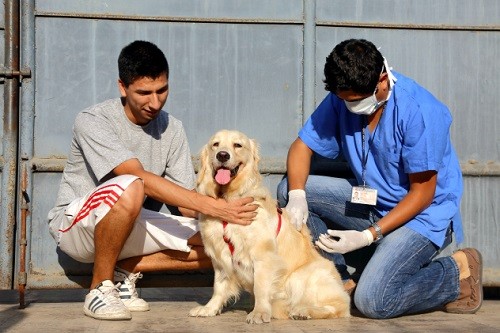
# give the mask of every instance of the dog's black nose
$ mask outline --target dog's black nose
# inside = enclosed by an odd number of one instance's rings
[[[228,152],[224,151],[221,151],[216,154],[216,156],[217,160],[221,162],[225,162],[229,160],[230,158],[230,154]]]

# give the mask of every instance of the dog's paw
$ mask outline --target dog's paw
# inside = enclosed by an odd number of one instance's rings
[[[221,312],[217,309],[215,309],[205,306],[198,306],[190,310],[189,315],[189,316],[194,317],[210,317],[215,316]]]
[[[304,308],[300,309],[294,309],[290,312],[289,317],[294,320],[307,320],[312,318],[308,310]]]
[[[250,324],[256,324],[269,323],[271,320],[271,314],[270,312],[258,311],[255,310],[253,311],[247,315],[246,322]]]

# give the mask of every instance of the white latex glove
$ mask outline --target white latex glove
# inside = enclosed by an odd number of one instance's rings
[[[363,231],[349,230],[345,231],[339,230],[333,230],[327,229],[328,236],[327,234],[321,234],[315,244],[323,250],[330,253],[339,253],[343,254],[359,249],[363,247],[368,246],[373,243],[374,238],[371,232],[367,229]]]
[[[305,191],[300,189],[297,189],[289,191],[288,196],[288,202],[285,208],[288,212],[291,218],[291,222],[296,228],[296,229],[300,231],[303,225],[307,222],[308,214],[308,208]]]

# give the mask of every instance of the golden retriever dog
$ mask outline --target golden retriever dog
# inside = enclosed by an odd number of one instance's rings
[[[304,226],[300,232],[290,223],[286,211],[281,212],[271,194],[262,184],[258,166],[259,156],[257,144],[239,131],[221,130],[214,135],[202,150],[200,160],[201,165],[198,177],[198,192],[216,198],[232,199],[244,197],[253,197],[258,206],[256,219],[249,225],[245,226],[229,223],[206,216],[200,216],[200,229],[206,252],[211,258],[214,269],[214,279],[213,296],[205,306],[198,306],[190,310],[189,315],[195,317],[215,316],[221,313],[223,307],[231,300],[237,300],[242,289],[254,295],[255,304],[245,320],[249,323],[266,323],[273,319],[315,319],[345,317],[350,316],[350,298],[344,289],[338,272],[333,264],[318,253],[313,246],[308,228]]]

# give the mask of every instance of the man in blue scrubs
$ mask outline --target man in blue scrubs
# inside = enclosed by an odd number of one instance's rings
[[[446,311],[456,313],[475,313],[482,304],[482,260],[479,251],[469,248],[456,251],[452,256],[434,259],[441,249],[449,244],[453,233],[458,244],[463,240],[462,226],[459,208],[462,194],[462,178],[460,166],[451,142],[449,130],[452,120],[449,109],[429,92],[412,80],[390,69],[384,57],[370,41],[350,39],[339,43],[327,58],[325,69],[325,89],[330,92],[307,121],[289,151],[287,163],[287,177],[278,186],[278,199],[292,215],[293,222],[299,230],[306,221],[317,246],[333,259],[348,287],[355,288],[354,303],[363,314],[372,318],[387,318],[444,307]],[[309,175],[313,152],[329,159],[343,154],[356,178],[346,179],[323,176]],[[343,254],[368,246],[375,248],[356,285],[347,271]]]

